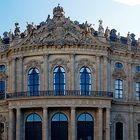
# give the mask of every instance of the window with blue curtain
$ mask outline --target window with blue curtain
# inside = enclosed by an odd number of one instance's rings
[[[121,99],[122,97],[123,99],[123,81],[120,79],[116,79],[115,84],[115,98]]]
[[[59,66],[57,66],[54,70],[54,87],[55,95],[64,95],[65,91],[65,71],[63,67]]]
[[[0,94],[6,93],[5,92],[5,81],[1,80],[0,83]]]
[[[89,95],[90,94],[91,86],[91,72],[89,68],[87,67],[83,67],[82,69],[81,67],[80,74],[80,89],[81,95]]]
[[[31,68],[28,73],[28,91],[30,96],[35,96],[39,94],[39,91],[38,93],[40,86],[40,77],[39,70],[36,68]]]

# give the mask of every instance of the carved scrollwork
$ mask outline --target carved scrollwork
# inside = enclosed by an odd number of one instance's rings
[[[84,66],[89,67],[91,71],[91,72],[95,72],[95,63],[90,61],[91,60],[86,59],[82,59],[78,61],[76,61],[76,70],[75,68],[76,72],[80,71],[80,69]]]
[[[42,65],[43,61],[36,60],[33,60],[29,61],[29,62],[25,64],[25,73],[27,73],[27,71],[31,68],[36,68],[34,67],[38,68],[42,73],[43,69],[41,67],[41,63]]]
[[[0,73],[0,80],[6,80],[8,77],[6,73],[4,72],[5,73]]]
[[[133,79],[136,81],[140,81],[140,73],[135,73]]]
[[[115,122],[126,122],[125,119],[125,117],[123,115],[119,114],[117,114],[114,119]]]
[[[68,74],[69,70],[69,69],[68,65],[69,61],[61,58],[58,58],[52,61],[50,61],[50,73],[52,73],[54,68],[57,66],[61,66],[65,68]]]
[[[126,75],[125,71],[122,69],[114,69],[112,76],[115,78],[113,79],[119,78],[125,80],[127,76]]]

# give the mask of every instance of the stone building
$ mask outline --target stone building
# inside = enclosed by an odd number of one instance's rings
[[[86,22],[81,24],[77,21],[73,21],[68,17],[66,19],[64,9],[58,5],[58,6],[53,9],[53,17],[48,16],[47,20],[39,25],[31,24],[28,23],[25,32],[21,33],[20,28],[18,23],[15,23],[15,29],[14,33],[10,32],[5,32],[3,38],[0,38],[0,140],[140,140],[140,39],[135,40],[135,35],[128,33],[127,37],[120,36],[115,29],[109,30],[107,26],[105,31],[100,19],[98,31],[94,30],[91,25]]]

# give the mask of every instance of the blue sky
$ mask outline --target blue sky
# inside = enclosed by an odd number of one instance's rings
[[[115,28],[122,36],[127,36],[128,31],[130,31],[130,33],[134,33],[136,35],[136,39],[140,37],[140,0],[1,0],[0,3],[0,35],[1,35],[6,31],[10,32],[10,28],[13,32],[14,30],[14,24],[15,22],[19,22],[21,32],[22,31],[24,31],[26,27],[26,22],[30,22],[28,23],[34,22],[35,24],[39,24],[40,22],[45,21],[49,13],[50,14],[52,18],[52,12],[54,7],[58,5],[58,2],[64,8],[66,17],[70,16],[71,20],[76,20],[82,23],[86,21],[89,23],[95,24],[93,28],[97,30],[98,26],[98,20],[101,19],[103,20],[103,25],[105,29],[107,25],[108,26],[110,30],[111,29]]]

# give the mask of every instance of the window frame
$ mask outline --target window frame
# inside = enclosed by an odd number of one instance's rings
[[[56,66],[53,71],[53,89],[55,93],[55,95],[65,95],[66,85],[66,74],[65,69],[61,66]],[[56,75],[57,74],[59,75]],[[59,77],[56,77],[57,76]]]
[[[118,99],[123,99],[123,80],[121,79],[115,79],[115,98]],[[117,89],[116,87],[117,85]]]
[[[135,90],[136,96],[135,94],[136,100],[140,101],[140,82],[136,82],[135,85]]]
[[[28,72],[27,79],[27,89],[29,93],[30,96],[33,96],[38,95],[38,94],[40,90],[40,72],[38,68],[34,67],[32,68],[30,68]],[[30,84],[30,79],[32,75],[33,81],[32,80]],[[36,78],[37,75],[38,77],[38,83],[35,78]]]
[[[91,87],[91,71],[89,67],[85,66],[83,66],[82,68],[81,66],[80,73],[80,77],[79,81],[80,83],[80,94],[83,95],[90,95]],[[84,82],[82,81],[83,79],[82,77],[84,76]],[[88,91],[87,89],[88,87]]]

